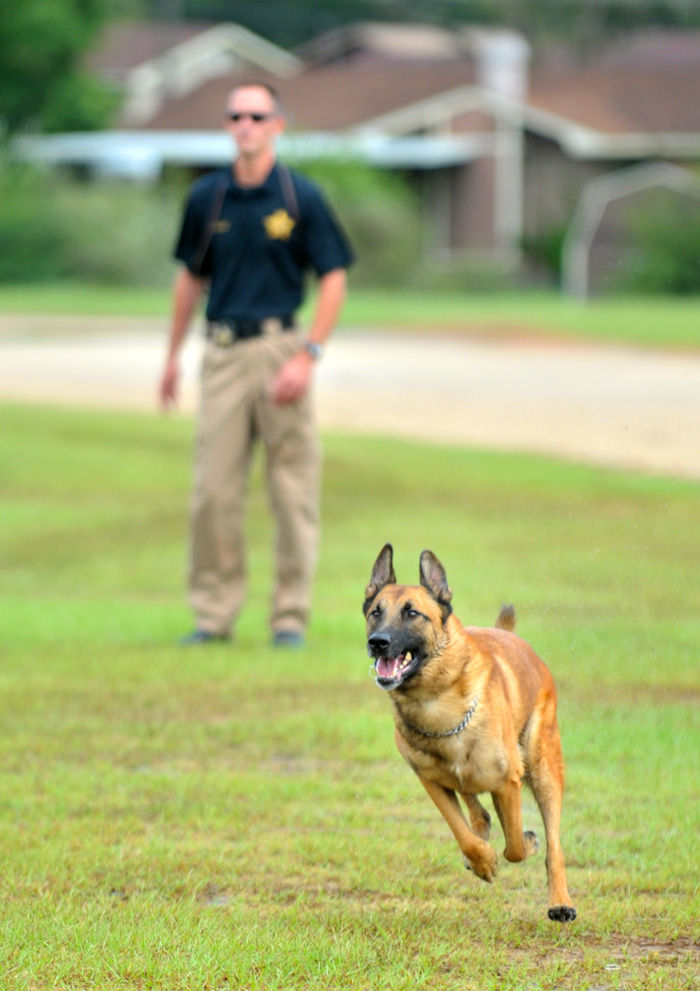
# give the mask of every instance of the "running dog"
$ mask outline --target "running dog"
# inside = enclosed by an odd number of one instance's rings
[[[563,785],[563,761],[556,712],[556,689],[550,672],[528,644],[513,633],[515,617],[512,607],[503,608],[495,628],[463,627],[451,610],[452,593],[442,564],[429,549],[420,555],[420,586],[397,585],[391,544],[385,545],[375,562],[362,607],[367,623],[367,643],[377,685],[392,694],[396,745],[449,825],[462,852],[466,867],[487,883],[495,880],[497,857],[488,842],[490,817],[477,798],[480,793],[490,792],[505,835],[505,859],[512,862],[523,861],[539,849],[536,834],[522,829],[521,790],[523,781],[530,785],[540,809],[546,834],[550,920],[565,923],[577,918],[567,887],[564,858],[559,838]],[[457,796],[461,796],[470,818],[468,823]]]

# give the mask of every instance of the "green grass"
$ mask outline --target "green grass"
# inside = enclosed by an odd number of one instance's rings
[[[700,297],[616,297],[594,300],[585,304],[548,291],[506,294],[468,294],[399,290],[387,291],[354,289],[352,285],[341,323],[345,326],[478,334],[493,337],[505,336],[592,340],[602,342],[696,350],[700,348]],[[0,286],[0,313],[44,313],[167,318],[170,310],[170,294],[166,291],[136,287],[129,290],[77,284],[62,283],[33,286]]]
[[[167,316],[170,311],[170,291],[140,286],[128,288],[121,286],[103,286],[87,283],[57,282],[32,285],[0,285],[0,313],[86,315],[138,317],[154,317]]]
[[[429,989],[439,991],[691,989],[697,974],[698,641],[697,577],[700,566],[699,484],[514,456],[339,435],[325,437],[324,539],[308,649],[283,655],[267,646],[271,530],[258,464],[250,497],[250,592],[235,643],[187,653],[172,644],[190,625],[182,591],[192,428],[189,420],[6,405],[0,409],[0,547],[0,680],[4,713],[0,735],[0,943],[2,987],[16,991],[248,989]],[[420,549],[430,546],[445,563],[462,620],[490,624],[503,600],[516,602],[520,632],[545,657],[559,682],[561,732],[569,772],[562,835],[579,920],[566,928],[547,922],[544,857],[502,867],[492,887],[465,873],[449,831],[393,748],[390,703],[368,677],[360,605],[373,559],[386,539],[394,542],[399,579],[416,580]],[[532,797],[525,795],[526,828],[540,828]]]
[[[412,328],[463,331],[491,336],[511,336],[528,338],[587,339],[598,342],[661,347],[700,348],[700,297],[609,297],[584,303],[550,291],[503,294],[476,294],[400,292],[388,293],[367,290],[349,294],[343,321],[352,326],[383,326],[403,330]]]

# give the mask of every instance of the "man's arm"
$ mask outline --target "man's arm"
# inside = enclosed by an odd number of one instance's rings
[[[318,283],[318,295],[315,312],[308,337],[309,341],[321,345],[330,337],[339,316],[346,297],[346,269],[337,267],[321,276]],[[297,401],[307,390],[311,379],[314,358],[307,350],[301,350],[283,366],[274,384],[272,394],[274,402],[281,404]]]
[[[179,354],[182,343],[187,333],[191,319],[206,285],[207,280],[195,276],[184,265],[176,276],[173,292],[173,308],[169,341],[165,365],[159,385],[159,396],[162,409],[166,411],[177,404],[180,368],[179,367]]]

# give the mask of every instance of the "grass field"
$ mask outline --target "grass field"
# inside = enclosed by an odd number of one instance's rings
[[[188,420],[5,405],[1,408],[0,669],[4,716],[0,732],[1,986],[12,991],[251,989],[495,991],[505,989],[690,989],[698,985],[698,660],[699,484],[547,461],[339,435],[325,437],[324,537],[309,647],[300,653],[276,653],[266,644],[271,532],[258,465],[250,498],[250,594],[234,644],[186,652],[173,643],[190,625],[182,594],[192,427]],[[429,545],[446,564],[458,615],[466,622],[490,624],[503,600],[516,602],[520,632],[547,659],[559,685],[562,735],[568,773],[562,835],[578,920],[565,928],[547,921],[544,855],[517,866],[504,863],[492,887],[467,874],[448,829],[394,749],[389,701],[368,678],[360,604],[373,560],[385,540],[394,542],[399,579],[415,581],[420,550]],[[532,798],[525,795],[525,824],[542,832]]]
[[[485,335],[591,339],[596,341],[668,348],[700,349],[700,297],[609,297],[584,304],[550,291],[504,294],[469,294],[436,292],[360,290],[351,286],[342,321],[345,327],[369,327],[427,331],[434,330]],[[167,317],[170,306],[169,294],[160,290],[109,288],[87,285],[60,284],[14,287],[0,286],[0,313],[98,314],[131,317]]]

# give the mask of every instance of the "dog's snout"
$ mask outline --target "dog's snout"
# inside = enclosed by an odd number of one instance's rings
[[[391,638],[389,634],[384,632],[377,632],[368,637],[368,646],[373,653],[378,655],[384,653],[388,648],[391,641]]]

